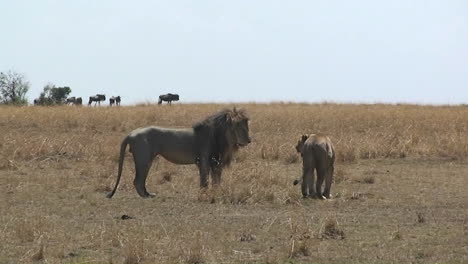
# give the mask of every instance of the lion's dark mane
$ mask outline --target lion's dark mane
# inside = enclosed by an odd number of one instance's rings
[[[227,130],[230,129],[234,122],[240,120],[249,120],[245,113],[243,110],[238,110],[234,109],[235,110],[227,109],[222,110],[194,124],[193,127],[197,140],[197,148],[199,151],[198,155],[200,156],[208,153],[211,164],[213,162],[218,163],[222,166],[227,166],[231,163],[233,151],[238,148],[235,146],[231,146],[226,137]]]

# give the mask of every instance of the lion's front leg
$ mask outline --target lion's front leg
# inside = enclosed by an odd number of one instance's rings
[[[199,160],[198,164],[200,177],[200,187],[203,188],[207,188],[208,186],[208,178],[210,170],[210,167],[208,159],[206,158],[201,157]]]
[[[221,182],[222,167],[220,164],[216,164],[211,166],[212,186],[219,186]]]

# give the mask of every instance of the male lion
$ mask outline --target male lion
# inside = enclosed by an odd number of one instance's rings
[[[248,119],[245,111],[233,109],[225,109],[193,125],[193,128],[181,129],[162,128],[154,126],[136,129],[126,136],[121,145],[117,180],[114,189],[106,196],[110,198],[113,196],[118,186],[121,176],[126,146],[130,144],[130,151],[133,155],[135,166],[135,174],[134,185],[138,193],[142,197],[152,197],[154,195],[147,192],[145,185],[147,176],[153,160],[157,155],[161,155],[167,160],[176,164],[195,164],[199,167],[200,181],[200,185],[203,189],[208,186],[208,176],[211,170],[212,182],[213,185],[220,184],[222,168],[230,164],[233,154],[240,147],[245,146],[251,142],[249,134]]]
[[[297,152],[301,153],[303,160],[303,174],[301,179],[294,181],[294,186],[302,181],[302,193],[304,197],[310,196],[311,197],[316,197],[321,199],[330,198],[330,190],[332,182],[334,169],[335,153],[334,148],[330,140],[327,136],[318,134],[313,134],[309,135],[302,135],[296,146]],[[317,180],[314,193],[314,170],[317,170]],[[325,179],[325,189],[323,193],[321,191],[321,187]]]

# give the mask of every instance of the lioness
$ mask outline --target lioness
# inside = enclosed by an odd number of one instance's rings
[[[333,178],[335,155],[335,151],[330,139],[327,136],[318,134],[313,134],[309,135],[302,135],[295,148],[301,155],[303,159],[303,174],[301,179],[294,181],[294,185],[302,182],[301,189],[304,197],[316,197],[320,199],[330,198],[330,191]],[[317,170],[317,182],[314,190],[314,170]],[[321,187],[325,179],[325,189],[323,193],[321,191]]]
[[[221,175],[223,167],[229,165],[231,161],[233,153],[240,147],[245,146],[251,142],[249,134],[248,119],[245,111],[233,109],[233,110],[226,109],[215,114],[196,124],[191,128],[183,129],[176,129],[156,127],[155,126],[137,129],[133,131],[125,137],[121,145],[117,181],[114,188],[106,197],[110,198],[113,196],[118,186],[121,176],[126,147],[130,144],[130,151],[133,155],[135,166],[135,174],[134,185],[138,193],[142,197],[152,197],[153,195],[147,192],[145,185],[147,176],[153,160],[157,155],[161,155],[167,160],[176,164],[195,164],[199,167],[200,181],[200,186],[203,188],[208,186],[208,176],[211,170],[212,182],[213,186],[219,184],[221,180]]]

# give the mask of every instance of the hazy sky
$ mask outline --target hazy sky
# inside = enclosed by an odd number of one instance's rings
[[[87,97],[92,94],[121,95],[123,104],[151,101],[156,101],[159,94],[170,92],[179,93],[182,101],[199,102],[289,101],[390,102],[435,103],[468,103],[468,1],[462,0],[391,0],[386,1],[366,0],[241,1],[221,1],[217,0],[183,1],[176,0],[158,1],[75,0],[71,1],[55,0],[0,0],[0,71],[14,70],[24,74],[31,83],[31,89],[28,95],[30,101],[38,96],[44,85],[51,82],[59,86],[70,86],[75,96]]]

